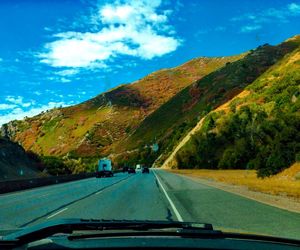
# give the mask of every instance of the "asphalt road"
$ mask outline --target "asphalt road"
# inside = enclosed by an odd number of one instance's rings
[[[93,178],[17,192],[4,195],[0,195],[0,225],[1,229],[27,226],[54,219],[63,218],[84,218],[156,220],[173,220],[194,221],[212,223],[215,228],[225,230],[266,234],[292,238],[300,238],[300,214],[291,212],[274,207],[205,185],[197,181],[161,170],[151,170],[149,175],[139,172],[131,175],[120,173],[111,178],[105,178],[99,179]]]

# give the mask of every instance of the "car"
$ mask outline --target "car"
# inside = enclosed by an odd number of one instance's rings
[[[149,173],[150,172],[148,167],[143,167],[142,172],[143,173]]]
[[[128,167],[123,167],[122,171],[123,173],[128,172]]]
[[[102,171],[100,172],[96,172],[96,178],[109,177],[113,177],[114,175],[112,171]]]
[[[107,177],[113,177],[112,164],[111,160],[107,158],[103,158],[98,161],[98,164],[96,172],[96,178]]]
[[[128,174],[135,174],[136,172],[134,168],[130,167],[129,169],[128,167]]]

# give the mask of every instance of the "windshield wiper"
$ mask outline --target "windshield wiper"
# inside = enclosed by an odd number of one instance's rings
[[[92,219],[88,220],[84,219],[61,219],[59,220],[55,220],[43,223],[26,228],[20,230],[3,237],[2,240],[5,241],[13,241],[20,244],[23,244],[42,239],[52,236],[59,233],[70,234],[77,231],[99,231],[114,230],[118,231],[123,230],[130,230],[145,231],[155,229],[172,229],[186,230],[187,233],[198,232],[202,230],[207,231],[214,231],[212,225],[207,223],[184,222],[172,221],[127,220],[98,220]]]
[[[68,234],[68,240],[74,240],[83,238],[104,237],[123,235],[137,235],[176,236],[192,238],[224,238],[244,240],[250,240],[272,242],[295,245],[300,246],[300,240],[282,238],[262,235],[249,234],[231,233],[223,232],[218,230],[214,230],[212,225],[207,223],[169,221],[129,220],[102,220],[68,219],[61,219],[47,222],[21,229],[20,230],[5,236],[0,240],[1,246],[17,246],[53,236],[57,234]],[[79,235],[73,234],[75,232],[79,232],[83,233]],[[90,234],[91,231],[95,231],[95,234]],[[163,230],[165,229],[176,229],[174,230]],[[84,231],[89,232],[84,235]]]

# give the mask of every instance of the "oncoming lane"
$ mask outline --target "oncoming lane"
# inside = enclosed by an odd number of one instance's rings
[[[123,173],[115,174],[115,177],[109,178],[103,178],[99,179],[95,178],[91,178],[77,181],[54,185],[6,194],[0,196],[0,225],[4,228],[13,228],[23,226],[38,219],[39,218],[46,217],[58,211],[68,204],[75,202],[84,198],[121,181],[125,181],[129,176]]]

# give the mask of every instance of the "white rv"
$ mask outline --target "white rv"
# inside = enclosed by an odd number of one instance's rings
[[[98,161],[98,165],[96,173],[96,177],[111,177],[113,176],[112,165],[111,160],[107,158],[103,158]]]

